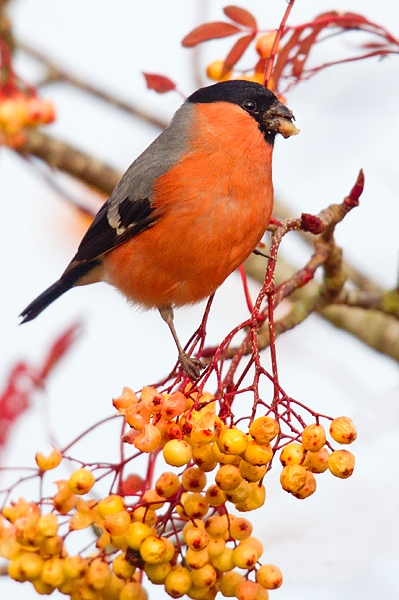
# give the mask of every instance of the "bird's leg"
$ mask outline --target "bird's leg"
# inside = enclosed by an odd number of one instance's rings
[[[184,350],[177,335],[174,325],[174,314],[171,306],[167,305],[158,309],[162,318],[168,326],[170,330],[178,350],[178,359],[185,373],[193,380],[198,379],[201,369],[203,366],[200,360],[189,356]]]

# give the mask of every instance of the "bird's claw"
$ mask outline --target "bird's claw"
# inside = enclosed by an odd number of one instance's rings
[[[179,355],[179,362],[185,373],[194,381],[199,378],[201,371],[205,367],[198,358],[190,357],[186,352],[181,352]]]

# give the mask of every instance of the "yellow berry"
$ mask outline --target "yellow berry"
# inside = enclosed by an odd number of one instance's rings
[[[144,539],[140,547],[140,554],[143,560],[147,563],[154,564],[158,564],[164,562],[165,558],[166,550],[166,545],[164,540],[160,538],[153,535],[150,535]]]
[[[200,550],[193,550],[192,548],[188,548],[186,552],[185,559],[185,565],[191,569],[200,569],[208,563],[210,559],[207,548]]]
[[[191,574],[192,580],[192,584],[199,587],[204,587],[202,586],[208,587],[212,586],[216,580],[216,572],[213,566],[209,563],[203,567],[197,570],[193,570]]]
[[[170,572],[167,576],[164,583],[165,591],[173,598],[178,598],[183,596],[188,591],[191,586],[192,582],[190,571],[186,568],[179,565],[172,570]]]
[[[150,526],[146,524],[139,521],[135,521],[128,526],[125,536],[128,546],[134,550],[139,550],[143,542],[148,536],[153,535],[154,531]]]
[[[53,513],[49,513],[41,516],[38,521],[37,526],[38,533],[45,537],[52,537],[56,535],[58,530],[58,520],[57,516]]]
[[[114,557],[112,564],[112,569],[116,576],[122,579],[128,580],[134,575],[136,568],[126,560],[126,556],[125,553],[121,553]]]
[[[123,510],[106,516],[104,520],[104,529],[113,536],[119,536],[124,534],[127,530],[131,522],[129,513],[125,510]]]
[[[66,578],[71,579],[77,579],[82,577],[85,573],[87,566],[87,561],[82,557],[78,555],[72,555],[65,557],[62,567],[63,567],[63,572]]]
[[[211,558],[211,563],[219,572],[224,573],[233,570],[236,565],[233,559],[233,549],[226,547],[223,552],[216,556]]]
[[[252,482],[254,483],[250,483],[251,488],[251,492],[249,496],[244,501],[236,503],[235,507],[238,511],[243,512],[251,511],[255,510],[259,508],[264,504],[266,497],[266,491],[265,487],[257,482]]]
[[[221,594],[225,597],[236,597],[236,590],[238,585],[244,580],[244,576],[237,571],[229,571],[224,573],[219,580],[219,587]]]
[[[313,452],[318,450],[324,446],[326,442],[326,434],[325,430],[323,426],[318,424],[313,424],[306,426],[302,433],[302,444],[306,450]]]
[[[280,429],[278,423],[273,418],[266,416],[261,416],[253,421],[250,426],[249,430],[249,434],[253,437],[256,442],[260,444],[264,444],[272,441],[278,434]]]
[[[293,442],[286,445],[282,450],[280,454],[280,461],[283,466],[287,466],[296,464],[300,464],[303,462],[305,454],[305,449],[300,443]]]
[[[315,452],[308,452],[303,462],[303,466],[313,473],[321,473],[325,472],[328,468],[328,462],[329,454],[328,449],[324,447],[319,450]]]
[[[250,463],[245,460],[241,460],[239,467],[240,473],[242,477],[246,480],[250,482],[256,482],[262,479],[265,475],[267,471],[267,465],[254,465]]]
[[[206,492],[205,496],[210,506],[214,507],[219,506],[225,502],[225,497],[223,491],[215,484],[211,484],[213,485],[209,486]]]
[[[306,482],[304,486],[297,492],[292,494],[299,499],[304,499],[308,497],[313,494],[316,490],[316,479],[311,471],[306,470]]]
[[[222,553],[226,546],[226,542],[225,539],[221,536],[217,536],[215,537],[210,537],[208,545],[206,546],[208,551],[209,557],[213,557],[218,555]]]
[[[238,455],[231,455],[221,452],[216,442],[212,443],[212,451],[214,459],[218,463],[225,465],[230,464],[239,466],[241,459]]]
[[[18,561],[18,566],[19,570],[23,576],[24,580],[32,581],[40,575],[44,562],[42,557],[38,553],[34,552],[27,552],[19,556]]]
[[[229,491],[234,489],[238,487],[242,480],[242,478],[239,469],[236,465],[227,464],[221,466],[218,470],[215,476],[215,481],[217,485],[221,490],[225,491]]]
[[[258,444],[255,440],[251,440],[248,444],[243,456],[244,459],[251,464],[260,466],[265,465],[269,463],[273,456],[273,451],[271,447],[270,443]]]
[[[79,495],[83,495],[89,492],[95,483],[95,479],[93,473],[87,469],[81,468],[74,471],[70,476],[69,481],[69,485],[71,492]]]
[[[235,565],[239,568],[247,570],[253,568],[257,561],[258,561],[258,557],[254,547],[249,544],[240,544],[234,548],[233,552],[232,559]]]
[[[355,464],[355,459],[354,455],[350,452],[345,450],[338,450],[331,453],[328,460],[328,467],[331,473],[336,477],[345,479],[351,476],[353,472]]]
[[[144,588],[138,581],[133,581],[128,583],[121,589],[120,593],[119,600],[148,600],[148,594]]]
[[[159,564],[154,564],[146,563],[144,569],[150,581],[155,584],[163,584],[167,576],[170,572],[172,568],[170,562],[164,562]]]
[[[60,557],[53,556],[44,562],[41,572],[41,580],[45,583],[55,588],[59,586],[63,582],[65,577],[63,570],[63,561]]]
[[[223,515],[214,515],[206,519],[205,524],[205,529],[211,537],[219,536],[223,536],[228,530],[230,521],[230,515],[225,514]]]
[[[229,70],[222,76],[224,64],[224,60],[216,60],[209,64],[206,70],[207,76],[210,79],[216,81],[224,81],[229,79],[233,70]]]
[[[307,472],[305,468],[297,464],[291,464],[293,465],[285,466],[283,469],[280,476],[280,482],[284,490],[293,494],[296,494],[305,486],[307,478]]]
[[[238,503],[243,502],[249,497],[252,491],[251,483],[244,479],[243,479],[237,488],[230,491],[225,491],[224,494],[226,500],[234,504]]]
[[[87,584],[92,588],[97,591],[103,590],[111,583],[112,575],[109,564],[101,558],[97,558],[89,564],[85,577]]]
[[[35,456],[36,463],[40,469],[44,471],[53,469],[57,467],[60,463],[62,459],[62,453],[54,447],[51,452],[47,458],[43,453],[37,452]]]
[[[247,446],[248,442],[247,435],[242,431],[236,427],[224,427],[221,432],[217,440],[217,444],[220,451],[225,454],[230,455],[241,455],[245,450]]]
[[[189,518],[199,519],[205,516],[209,509],[209,505],[205,497],[205,495],[198,492],[189,492],[182,502],[184,509]]]
[[[157,515],[155,511],[144,506],[140,506],[134,510],[131,515],[132,520],[147,524],[151,527],[156,524],[157,520]]]
[[[191,459],[192,453],[192,449],[190,444],[186,441],[177,439],[167,441],[163,449],[163,456],[166,463],[172,466],[180,467],[188,463]]]
[[[267,589],[275,589],[279,588],[282,584],[283,578],[281,571],[277,566],[270,564],[263,564],[259,569],[256,576],[257,578],[257,582],[263,587]]]
[[[164,472],[157,480],[155,484],[155,489],[158,494],[163,497],[167,499],[175,495],[178,490],[180,486],[180,480],[178,476],[174,473],[168,472]]]
[[[207,547],[210,541],[210,537],[208,533],[203,529],[196,527],[192,527],[186,531],[184,535],[184,539],[188,547],[194,550],[200,550]]]
[[[217,464],[214,454],[212,450],[212,445],[209,444],[205,445],[194,444],[192,451],[192,459],[202,472],[208,472],[213,471]]]
[[[332,438],[337,442],[341,444],[349,444],[356,440],[357,436],[356,428],[352,420],[347,417],[343,416],[337,418],[333,420],[330,426],[329,431]]]

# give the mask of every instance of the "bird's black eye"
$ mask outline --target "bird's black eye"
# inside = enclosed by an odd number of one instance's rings
[[[255,110],[257,107],[255,102],[251,100],[245,100],[242,105],[244,109],[251,112]]]

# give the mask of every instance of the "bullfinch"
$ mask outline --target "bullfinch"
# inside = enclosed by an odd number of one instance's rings
[[[178,350],[179,361],[186,374],[193,379],[199,376],[201,363],[185,352],[177,336],[173,321],[173,308],[198,302],[214,293],[227,277],[242,264],[259,243],[268,226],[273,206],[272,156],[275,137],[279,133],[286,137],[297,133],[292,112],[270,91],[260,84],[243,80],[230,80],[199,89],[188,97],[175,114],[170,124],[129,167],[106,202],[102,206],[81,242],[75,255],[60,278],[25,308],[21,314],[23,323],[32,320],[50,304],[72,287],[103,281],[113,285],[131,302],[144,308],[157,308],[170,329]]]

